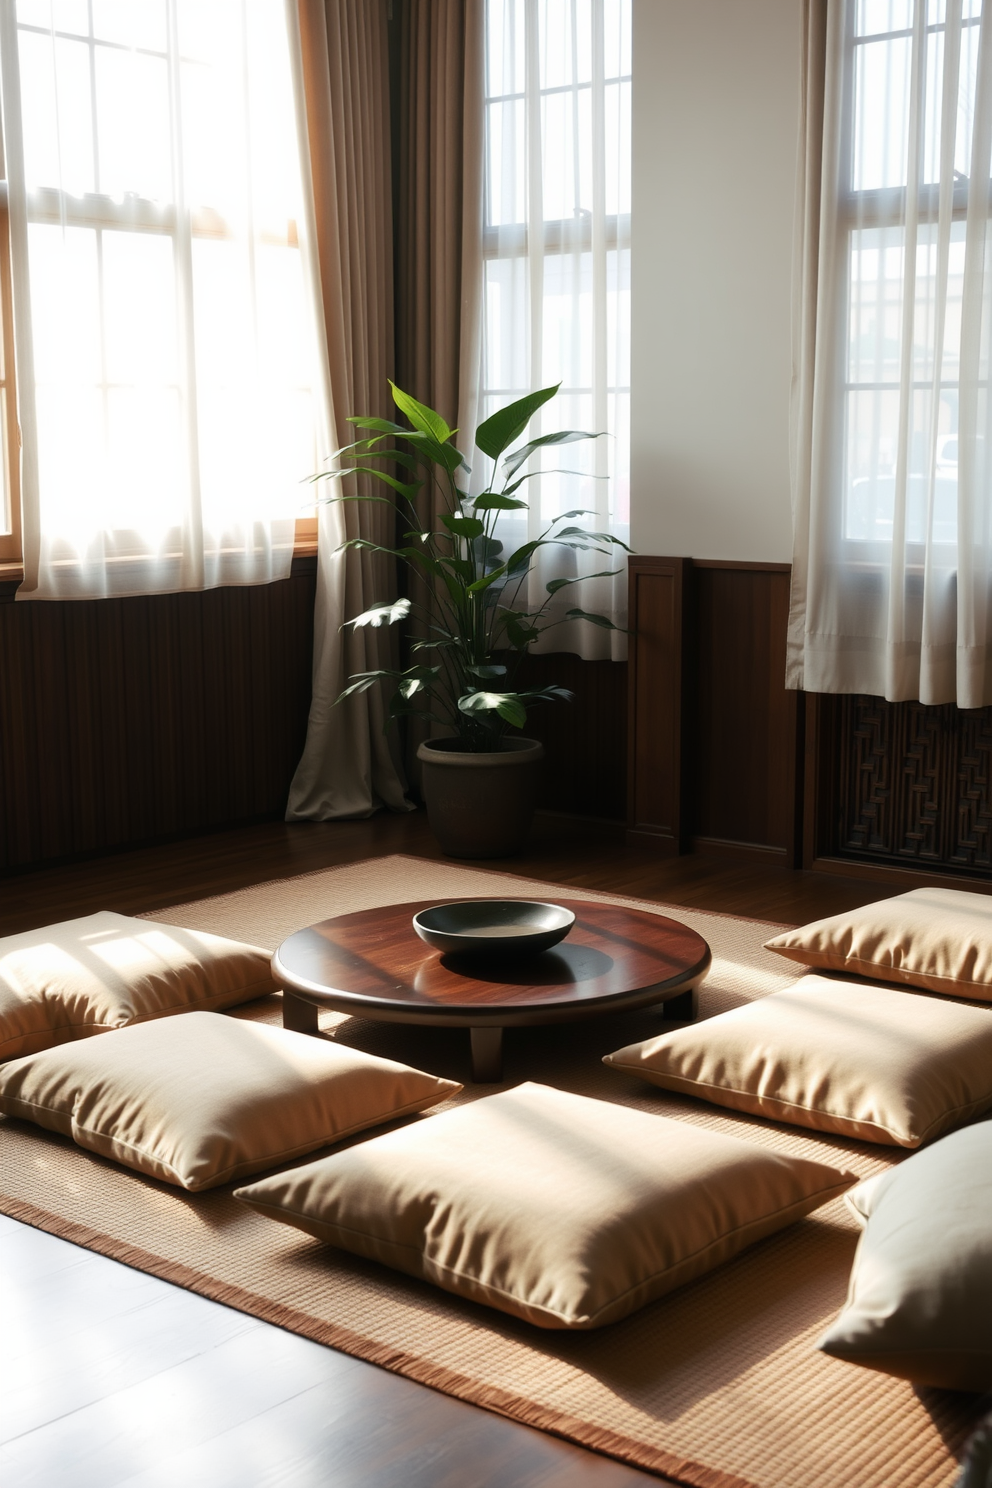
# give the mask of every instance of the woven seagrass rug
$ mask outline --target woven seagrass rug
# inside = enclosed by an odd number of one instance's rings
[[[0,1211],[180,1285],[469,1401],[696,1488],[933,1488],[954,1483],[959,1450],[983,1410],[979,1397],[926,1390],[822,1356],[814,1341],[843,1303],[858,1231],[840,1200],[633,1317],[597,1332],[548,1333],[340,1252],[246,1210],[224,1188],[193,1197],[115,1165],[28,1125],[0,1118]],[[149,917],[275,947],[291,931],[330,915],[415,899],[516,894],[555,898],[554,886],[518,877],[395,855],[272,883],[156,913]],[[649,1010],[574,1026],[507,1031],[505,1084],[532,1080],[736,1134],[787,1152],[824,1158],[865,1176],[898,1159],[893,1151],[746,1117],[661,1091],[602,1066],[601,1055],[659,1028],[660,1014]],[[801,971],[761,947],[772,931],[766,924],[567,889],[568,898],[604,899],[669,914],[701,932],[715,958],[700,1000],[706,1017],[789,984]],[[468,1078],[468,1039],[462,1030],[417,1029],[323,1014],[322,1026],[333,1038],[458,1079]],[[234,1016],[281,1021],[278,996],[235,1010]],[[468,1086],[458,1100],[476,1099],[494,1088]]]

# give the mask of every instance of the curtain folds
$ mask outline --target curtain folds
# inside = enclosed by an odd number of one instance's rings
[[[477,422],[478,374],[481,337],[483,191],[483,65],[485,0],[408,0],[400,15],[400,117],[398,173],[397,366],[399,384],[463,431],[459,446],[471,460],[471,435]]]
[[[312,180],[311,229],[305,249],[326,343],[324,432],[325,456],[352,439],[349,414],[391,415],[388,380],[393,368],[393,271],[386,0],[287,0],[297,77],[298,125]],[[392,508],[375,502],[322,503],[318,509],[318,565],[312,700],[305,748],[290,789],[286,820],[367,816],[382,806],[408,810],[395,742],[384,731],[384,707],[377,689],[334,705],[350,674],[392,664],[392,639],[387,631],[341,629],[346,618],[395,593],[395,573],[384,555],[340,548],[347,539],[359,536],[391,547],[394,537]],[[357,494],[354,480],[344,484],[345,494]],[[342,483],[317,488],[339,491]]]
[[[870,694],[971,708],[992,704],[992,402],[989,391],[992,303],[990,180],[992,176],[992,11],[978,1],[893,0],[891,6],[856,6],[841,0],[806,0],[794,299],[793,484],[795,543],[787,683],[813,691]]]
[[[459,432],[455,441],[471,464],[473,458],[472,437],[477,423],[482,310],[484,121],[483,96],[485,0],[407,0],[399,14],[399,117],[396,169],[397,191],[396,357],[398,385],[437,411]],[[410,626],[414,635],[425,636],[430,596],[422,575],[406,574],[409,596],[419,608]],[[407,767],[413,778],[420,778],[415,749],[432,732],[429,720],[412,717],[407,722]],[[439,490],[425,485],[417,501],[421,526],[434,525],[445,508]]]

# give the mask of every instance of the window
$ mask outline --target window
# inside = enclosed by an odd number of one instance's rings
[[[805,162],[802,294],[797,305],[795,548],[788,676],[811,691],[861,693],[972,708],[992,703],[992,407],[989,395],[989,357],[992,346],[992,19],[982,0],[841,0],[806,8]]]
[[[307,511],[305,479],[317,466],[312,399],[312,323],[305,297],[297,232],[301,178],[283,4],[273,0],[18,0],[6,13],[2,52],[22,434],[36,449],[36,475],[25,465],[24,502],[33,504],[41,597],[154,591],[266,580],[288,569],[295,519]]]
[[[867,545],[892,541],[899,489],[899,520],[919,562],[926,543],[953,544],[957,536],[959,390],[963,286],[982,0],[966,0],[948,53],[947,0],[857,0],[847,9],[850,32],[846,83],[850,146],[843,156],[842,222],[846,237],[846,363],[844,373],[845,438],[843,532],[845,539]]]
[[[544,422],[533,433],[564,427],[607,432],[609,436],[543,457],[540,475],[528,488],[532,507],[526,534],[523,523],[505,522],[505,541],[525,541],[562,512],[579,507],[590,512],[587,523],[626,535],[629,513],[630,142],[631,69],[631,0],[487,0],[483,362],[480,416],[533,388],[561,381],[560,395],[542,411]],[[607,596],[601,589],[596,598],[604,611],[621,613],[622,588]],[[594,609],[591,585],[569,600]]]

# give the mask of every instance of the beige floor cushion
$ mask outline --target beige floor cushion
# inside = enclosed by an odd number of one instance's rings
[[[323,1039],[213,1013],[195,1013],[138,1024],[95,1038],[66,1044],[0,1066],[0,1112],[61,1132],[85,1148],[190,1191],[206,1189],[285,1162],[365,1128],[435,1104],[462,1088],[457,1084]]]
[[[730,1258],[743,1248],[812,1211],[850,1185],[851,1176],[821,1163],[797,1159],[695,1126],[530,1083],[435,1116],[235,1192],[255,1210],[331,1243],[543,1327],[586,1329],[610,1323]]]
[[[638,1075],[652,1083],[767,1118],[880,1143],[917,1147],[992,1107],[992,1011],[886,987],[809,974],[790,987],[723,1014],[628,1047],[606,1057],[608,1066]]]
[[[848,1201],[866,1226],[854,1263],[847,1302],[843,1311],[818,1344],[827,1354],[926,1385],[973,1391],[992,1389],[992,1122],[983,1122],[954,1133],[889,1172],[867,1181],[848,1195]]]
[[[192,1009],[220,1010],[275,991],[270,969],[270,954],[262,949],[214,935],[105,912],[0,939],[0,1060],[16,1058],[77,1038]]]
[[[992,1002],[992,896],[939,888],[924,888],[903,894],[785,932],[767,942],[766,947],[807,966],[861,975],[876,981],[892,981],[962,998]]]

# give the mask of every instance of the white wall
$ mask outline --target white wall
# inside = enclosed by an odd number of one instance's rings
[[[638,553],[788,562],[792,557],[788,445],[791,352],[790,311],[793,211],[798,129],[800,0],[634,0],[633,94],[631,540]]]

